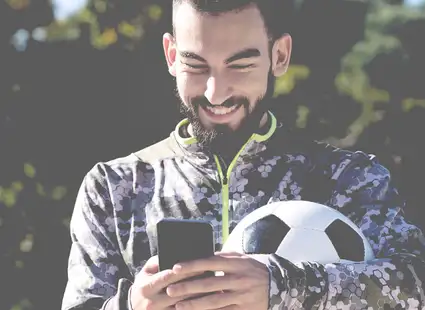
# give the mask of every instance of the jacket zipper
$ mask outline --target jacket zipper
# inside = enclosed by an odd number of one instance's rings
[[[225,243],[229,235],[229,183],[230,175],[241,153],[247,144],[254,138],[254,134],[241,148],[227,168],[225,174],[220,163],[220,158],[215,154],[214,157],[217,167],[222,187],[222,244]]]
[[[248,140],[241,148],[227,168],[226,173],[223,173],[222,167],[218,156],[214,154],[214,158],[217,166],[219,176],[222,186],[222,244],[225,243],[229,235],[229,181],[231,172],[237,161],[241,153],[248,143],[255,139],[256,134],[253,134]],[[271,128],[269,131],[269,133],[261,137],[261,139],[257,139],[257,141],[264,141],[268,139],[272,135],[275,130],[276,126],[276,118],[270,112],[271,122]]]
[[[230,171],[231,166],[228,167],[226,173],[224,173],[218,156],[214,155],[222,187],[222,229],[222,243],[224,244],[228,237],[229,233],[229,185],[228,183],[231,170]]]

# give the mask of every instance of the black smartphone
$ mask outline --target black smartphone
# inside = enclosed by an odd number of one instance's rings
[[[214,255],[214,243],[215,245],[214,233],[212,225],[208,222],[200,220],[163,219],[157,223],[158,250],[159,266],[160,270],[172,269],[174,265],[180,262],[188,261],[197,259],[206,258]]]

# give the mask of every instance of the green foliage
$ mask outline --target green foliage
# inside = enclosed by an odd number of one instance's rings
[[[308,67],[301,65],[290,65],[286,73],[280,77],[276,79],[274,96],[277,97],[281,95],[289,94],[295,87],[297,81],[307,79],[310,73],[310,71]]]
[[[0,309],[21,310],[58,309],[65,278],[66,259],[69,249],[68,229],[75,197],[83,176],[94,162],[122,155],[125,149],[131,151],[163,136],[153,136],[152,118],[159,114],[166,120],[155,128],[161,128],[167,121],[163,104],[148,104],[153,94],[165,102],[174,100],[173,84],[168,84],[166,68],[162,66],[164,73],[157,73],[164,62],[160,47],[165,17],[170,15],[170,1],[141,1],[93,0],[73,16],[65,20],[52,20],[50,1],[20,0],[4,0],[5,7],[18,21],[7,20],[5,30],[10,36],[0,42],[5,51],[10,50],[13,36],[21,26],[38,43],[23,52],[10,51],[10,70],[2,89],[7,95],[0,103],[0,139],[5,131],[11,137],[3,143],[10,152],[10,159],[0,161],[0,197],[0,236],[9,236],[3,239],[0,273],[4,279],[15,279],[19,286],[10,286],[10,293],[0,297]],[[418,141],[422,139],[425,93],[410,91],[409,84],[423,82],[425,76],[408,73],[421,71],[421,42],[412,39],[425,20],[425,9],[413,9],[379,0],[361,2],[368,5],[364,28],[363,38],[355,43],[348,52],[323,65],[316,55],[325,47],[331,52],[345,49],[338,40],[331,41],[331,47],[321,45],[327,32],[317,39],[321,29],[338,28],[337,24],[330,27],[322,17],[313,25],[296,24],[297,17],[302,14],[304,0],[294,0],[294,43],[301,55],[288,69],[287,73],[276,80],[274,99],[278,104],[278,113],[292,126],[338,146],[375,152],[395,173],[409,198],[422,203],[421,189],[416,187],[412,175],[421,176],[425,152]],[[96,64],[89,67],[69,65],[64,73],[46,67],[74,61],[84,62],[86,57]],[[42,296],[32,293],[44,278],[51,280]],[[8,114],[14,112],[17,120],[15,129],[7,127]],[[296,37],[297,28],[314,27],[312,36],[309,31],[302,32],[305,38]],[[42,51],[53,51],[61,60],[42,58]],[[74,74],[75,79],[55,84],[56,80],[64,79],[69,74]],[[306,49],[300,42],[314,42],[314,49]],[[152,89],[160,82],[166,96]],[[37,87],[46,87],[54,96],[45,95]],[[47,130],[37,129],[49,125],[54,127]],[[42,17],[40,7],[49,13]],[[140,84],[149,84],[139,92]],[[63,134],[57,139],[55,130]],[[119,71],[124,65],[131,69]],[[150,136],[143,135],[148,127]]]
[[[375,109],[375,104],[386,103],[390,101],[394,91],[399,95],[398,88],[388,87],[385,89],[376,88],[370,78],[368,68],[379,56],[386,55],[394,55],[400,61],[397,63],[393,63],[394,67],[379,67],[382,72],[392,72],[389,74],[399,75],[400,71],[399,62],[407,67],[409,56],[397,34],[401,28],[410,22],[425,18],[425,13],[404,6],[396,5],[388,5],[383,2],[377,1],[371,6],[366,19],[365,36],[364,40],[357,43],[348,54],[343,57],[341,63],[341,70],[337,76],[335,82],[337,89],[342,93],[349,95],[362,106],[362,112],[349,128],[348,133],[344,140],[338,142],[331,140],[343,147],[353,146],[357,139],[364,130],[373,123],[381,120],[380,114]],[[409,100],[410,106],[414,105],[415,100]]]
[[[162,9],[159,5],[153,4],[142,7],[140,11],[130,15],[126,14],[113,23],[102,24],[101,19],[106,14],[114,14],[118,16],[116,6],[112,1],[98,0],[93,0],[89,6],[83,9],[67,20],[61,21],[54,20],[50,24],[46,26],[47,40],[51,41],[64,40],[78,40],[81,35],[81,26],[88,26],[89,29],[90,41],[93,47],[97,49],[104,49],[119,43],[120,39],[125,43],[124,47],[131,50],[143,37],[145,28],[158,21],[161,17],[162,13]]]

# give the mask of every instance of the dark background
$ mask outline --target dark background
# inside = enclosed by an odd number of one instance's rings
[[[162,49],[162,34],[170,29],[171,0],[102,0],[92,1],[82,10],[65,20],[56,20],[49,0],[0,0],[0,310],[32,310],[59,309],[66,280],[66,269],[70,242],[68,226],[77,190],[85,174],[97,162],[125,156],[167,136],[179,120],[178,103],[173,93],[174,82],[167,72]],[[375,153],[392,172],[395,181],[408,202],[407,212],[419,226],[424,227],[422,192],[424,182],[425,88],[424,84],[425,26],[425,10],[420,7],[412,8],[400,1],[311,0],[307,1],[288,0],[286,21],[294,42],[292,64],[288,73],[277,82],[275,111],[287,124],[305,131],[314,138],[328,141],[341,147]]]

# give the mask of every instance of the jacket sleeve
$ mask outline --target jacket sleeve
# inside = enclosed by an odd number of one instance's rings
[[[359,263],[320,264],[313,262],[307,262],[296,266],[290,262],[276,255],[270,255],[268,265],[271,275],[269,309],[340,309],[344,310],[359,309],[425,309],[425,294],[424,290],[425,272],[425,263],[423,259],[425,252],[425,239],[421,230],[405,219],[403,211],[404,204],[396,191],[392,186],[389,172],[372,158],[365,159],[366,155],[356,154],[352,158],[346,160],[334,170],[332,179],[334,183],[332,196],[328,203],[353,220],[361,229],[372,245],[376,260]],[[354,160],[363,157],[362,161]]]
[[[121,255],[116,237],[114,219],[109,191],[102,165],[96,165],[85,177],[77,195],[76,201],[70,224],[71,239],[72,243],[68,263],[68,279],[62,302],[61,310],[91,310],[106,309],[110,310],[127,309],[127,293],[131,285],[130,274],[124,273],[128,269]]]

